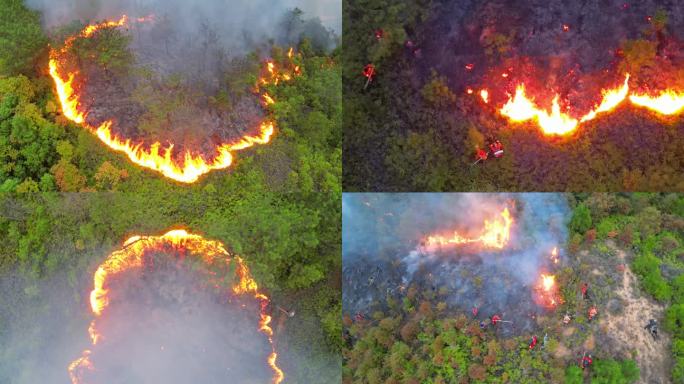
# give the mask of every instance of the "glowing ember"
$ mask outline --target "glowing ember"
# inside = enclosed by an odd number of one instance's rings
[[[251,136],[246,136],[234,143],[223,143],[216,146],[213,158],[209,159],[201,154],[194,154],[187,150],[181,154],[174,154],[172,142],[165,146],[158,142],[152,143],[148,148],[142,143],[116,136],[111,130],[114,120],[108,120],[96,127],[86,124],[87,111],[82,110],[81,96],[74,84],[83,84],[86,80],[80,77],[78,71],[67,72],[64,68],[70,50],[77,38],[89,38],[99,30],[124,26],[130,21],[124,16],[116,21],[107,21],[86,26],[80,33],[67,39],[60,50],[52,49],[50,53],[49,72],[54,82],[64,116],[92,132],[104,143],[113,150],[125,153],[131,161],[140,166],[154,170],[173,180],[186,183],[196,182],[200,176],[213,170],[224,169],[230,166],[233,160],[232,152],[269,142],[275,130],[274,121],[264,121],[260,124],[258,134]],[[275,100],[261,87],[289,80],[300,72],[299,67],[290,62],[287,68],[278,68],[274,62],[267,62],[255,88],[265,106],[273,104]],[[287,55],[291,62],[294,55],[291,48]],[[136,22],[145,22],[151,18],[137,18]]]
[[[630,95],[630,100],[633,104],[650,109],[660,114],[667,115],[673,115],[682,112],[684,109],[684,93],[678,93],[671,90],[660,93],[659,95],[654,97],[646,95],[638,95],[636,94]]]
[[[515,92],[501,108],[499,112],[513,122],[535,121],[540,127],[544,135],[557,135],[561,136],[568,135],[576,131],[580,123],[592,120],[602,113],[607,113],[616,109],[624,100],[629,99],[634,105],[647,108],[664,115],[673,115],[684,111],[684,93],[679,93],[673,90],[666,90],[655,96],[635,94],[630,94],[629,81],[630,77],[627,73],[622,85],[613,89],[603,89],[601,102],[580,118],[575,118],[567,112],[562,111],[559,102],[559,95],[555,95],[552,101],[550,110],[540,107],[533,98],[528,97],[523,84],[518,85]]]
[[[484,220],[484,229],[481,235],[474,237],[463,236],[456,231],[451,236],[444,236],[438,235],[427,237],[426,245],[431,248],[442,246],[469,244],[478,243],[485,247],[502,249],[508,242],[510,238],[510,232],[513,221],[510,215],[508,208],[505,208],[495,220],[491,222],[488,220]]]
[[[94,348],[101,343],[106,341],[97,331],[96,320],[104,314],[109,304],[109,294],[108,281],[114,276],[125,271],[142,269],[145,265],[144,256],[148,251],[163,250],[172,247],[201,258],[202,262],[208,265],[222,265],[227,266],[233,263],[237,280],[232,287],[232,293],[236,295],[249,295],[259,300],[261,309],[259,325],[258,329],[267,336],[272,349],[271,353],[268,358],[268,363],[274,373],[272,383],[279,384],[284,378],[284,373],[276,364],[277,355],[272,339],[273,331],[270,326],[271,318],[266,312],[269,301],[268,297],[259,291],[257,283],[253,280],[247,267],[241,258],[229,254],[220,242],[207,240],[198,235],[191,234],[183,230],[173,230],[161,236],[151,236],[147,237],[135,236],[128,239],[124,244],[123,248],[114,252],[99,266],[94,275],[94,287],[90,294],[90,305],[95,318],[91,323],[89,331]],[[85,372],[95,369],[89,359],[93,350],[85,350],[80,358],[75,360],[69,365],[68,370],[73,384],[81,384]],[[222,278],[216,277],[216,281],[212,281],[212,285],[219,286]]]

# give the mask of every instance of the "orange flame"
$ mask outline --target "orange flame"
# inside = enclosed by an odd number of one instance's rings
[[[555,277],[556,276],[542,273],[538,284],[534,290],[535,292],[534,298],[537,303],[547,308],[555,308],[559,301],[558,296],[558,289],[555,281]]]
[[[455,231],[452,235],[448,236],[436,235],[427,237],[427,247],[431,247],[466,244],[475,243],[481,243],[484,247],[503,249],[510,239],[510,232],[513,222],[508,208],[504,208],[504,210],[500,213],[500,217],[492,222],[488,220],[484,220],[484,230],[480,236],[470,238],[462,235]]]
[[[541,276],[542,278],[542,282],[543,288],[545,292],[550,292],[550,291],[553,287],[555,283],[555,276],[542,274]]]
[[[661,93],[657,96],[640,95],[636,94],[630,95],[630,100],[633,104],[650,109],[660,114],[667,115],[672,115],[680,113],[684,110],[684,93],[678,93],[672,90],[668,90]]]
[[[251,136],[246,136],[233,143],[224,143],[217,146],[214,158],[209,160],[200,154],[194,154],[187,150],[183,154],[174,155],[172,143],[164,147],[160,142],[154,142],[147,148],[140,142],[136,143],[129,139],[118,137],[110,131],[114,120],[105,121],[97,127],[91,126],[85,122],[88,112],[81,109],[81,96],[74,86],[75,82],[83,83],[78,71],[64,73],[65,69],[60,67],[77,37],[89,38],[98,30],[123,26],[128,23],[128,18],[124,16],[116,21],[107,21],[86,26],[79,34],[69,37],[62,48],[58,50],[50,50],[49,73],[54,82],[63,113],[66,118],[82,126],[92,132],[106,145],[116,151],[125,153],[132,162],[140,166],[159,172],[164,176],[183,183],[192,183],[197,181],[199,177],[211,171],[228,168],[233,162],[232,152],[242,150],[258,144],[265,144],[269,142],[276,128],[273,121],[263,121],[260,125],[258,134]],[[267,62],[266,67],[255,88],[265,106],[271,105],[276,102],[261,86],[278,84],[282,80],[290,80],[292,76],[300,73],[299,67],[292,64],[290,68],[277,68],[274,62]],[[294,54],[291,48],[287,55],[291,62]],[[151,18],[138,18],[137,22],[147,21]],[[182,159],[179,163],[176,159]]]
[[[284,378],[284,372],[276,365],[277,355],[273,341],[273,331],[270,326],[271,316],[267,314],[268,297],[259,291],[256,281],[252,278],[248,269],[241,258],[229,254],[220,242],[207,240],[198,235],[191,234],[184,230],[172,230],[161,236],[134,236],[125,241],[123,247],[109,255],[105,261],[99,266],[94,275],[93,282],[94,287],[90,294],[90,301],[91,309],[96,318],[101,317],[109,304],[109,290],[107,286],[110,277],[128,270],[143,268],[143,256],[147,251],[171,246],[175,248],[187,250],[190,254],[197,255],[205,264],[222,263],[229,264],[234,261],[237,278],[231,290],[237,295],[249,295],[259,300],[261,309],[260,314],[259,330],[268,337],[272,350],[267,360],[273,372],[272,384],[279,384]],[[85,371],[94,369],[89,359],[92,350],[85,350],[82,356],[71,363],[68,368],[72,383],[79,384]],[[97,345],[101,338],[97,331],[94,319],[89,328],[89,332],[93,346]]]
[[[544,135],[557,135],[561,136],[568,135],[576,131],[580,123],[592,120],[602,113],[610,112],[616,109],[627,97],[634,105],[648,108],[660,114],[667,115],[678,114],[684,110],[684,93],[678,93],[673,90],[667,90],[662,92],[657,96],[630,94],[629,81],[630,75],[626,73],[624,82],[620,87],[603,90],[601,102],[579,119],[574,118],[568,113],[561,111],[559,103],[559,96],[555,95],[552,101],[550,111],[541,108],[530,98],[525,94],[525,86],[521,84],[517,86],[515,95],[511,96],[499,111],[501,115],[513,122],[535,121],[540,127]]]

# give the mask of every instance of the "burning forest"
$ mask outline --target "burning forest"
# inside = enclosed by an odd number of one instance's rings
[[[475,319],[484,320],[496,314],[509,324],[498,331],[505,335],[515,335],[533,330],[535,316],[552,311],[560,302],[555,274],[560,270],[558,246],[567,240],[564,228],[567,210],[557,198],[541,195],[500,196],[475,194],[459,196],[428,195],[425,199],[403,196],[397,199],[411,207],[405,210],[382,197],[374,202],[372,197],[363,194],[359,199],[347,198],[348,208],[345,225],[345,259],[345,280],[350,285],[344,289],[344,311],[351,316],[369,317],[375,309],[371,303],[382,308],[386,299],[403,297],[410,290],[425,288],[436,292],[441,289],[448,310],[458,313],[471,313]],[[378,245],[371,249],[353,251],[361,241],[353,237],[357,233],[374,231],[361,228],[377,225],[387,226]],[[381,223],[370,223],[372,217]],[[450,235],[434,235],[435,232]],[[422,205],[422,210],[414,209]],[[391,238],[399,235],[403,238]]]
[[[515,1],[417,0],[405,5],[406,16],[378,18],[373,26],[357,26],[344,36],[349,39],[346,98],[358,100],[350,106],[350,119],[346,122],[349,186],[371,182],[376,190],[481,190],[486,184],[502,190],[591,190],[585,170],[590,169],[605,190],[680,190],[681,178],[676,173],[682,162],[668,154],[681,145],[684,109],[684,38],[681,34],[684,18],[682,7],[667,1],[551,2]],[[349,13],[358,12],[361,5],[351,1]],[[381,110],[369,107],[377,100],[384,100]],[[391,133],[371,127],[393,126]]]
[[[88,329],[92,345],[68,366],[72,384],[115,382],[189,382],[201,377],[203,382],[220,382],[227,373],[236,380],[247,383],[282,382],[285,374],[278,366],[271,325],[271,302],[259,289],[242,259],[227,252],[222,244],[182,230],[174,230],[160,236],[134,236],[125,241],[122,248],[109,255],[96,270],[90,295],[90,306],[94,317]],[[260,332],[265,342],[258,342],[256,331]],[[249,311],[256,312],[256,317],[242,314]],[[250,328],[245,327],[251,317],[254,322]],[[264,344],[270,345],[268,353]],[[198,353],[201,359],[193,358]]]
[[[241,96],[232,109],[211,107],[212,102],[217,107],[216,97],[210,98],[188,88],[188,83],[199,79],[185,79],[186,83],[166,84],[161,76],[173,68],[162,68],[160,72],[149,72],[157,59],[153,52],[144,67],[148,68],[147,78],[139,79],[122,78],[114,67],[117,60],[122,61],[128,53],[119,52],[110,65],[91,60],[91,56],[83,57],[83,51],[97,46],[108,39],[126,39],[119,31],[123,29],[139,35],[163,33],[155,25],[155,16],[131,18],[125,15],[118,19],[85,26],[78,34],[68,37],[61,48],[50,50],[49,72],[54,82],[64,116],[92,132],[106,145],[116,151],[123,152],[134,163],[161,173],[166,177],[185,183],[195,182],[202,175],[210,171],[229,167],[233,160],[233,153],[260,144],[267,144],[276,130],[274,121],[263,114],[261,107],[266,108],[276,102],[265,88],[287,81],[300,74],[300,68],[295,62],[295,55],[292,48],[283,56],[282,63],[266,60],[252,89],[254,96]],[[158,93],[172,97],[162,103],[173,100],[181,101],[176,110],[167,105],[146,105],[142,101],[143,94]],[[167,108],[165,126],[150,127],[150,113],[161,113],[150,108]],[[155,133],[154,142],[147,142],[141,137],[141,126],[148,126],[148,133]],[[139,37],[136,44],[142,47],[146,46],[145,37]],[[163,63],[169,64],[168,57]],[[147,22],[154,26],[146,27]]]
[[[345,342],[343,383],[360,383],[370,376],[382,381],[406,377],[437,382],[459,382],[468,379],[486,383],[499,381],[540,383],[555,382],[584,382],[583,378],[601,379],[618,375],[628,381],[669,383],[669,336],[658,332],[658,322],[663,320],[663,308],[658,302],[634,293],[634,274],[626,264],[625,252],[614,240],[619,230],[602,235],[602,242],[588,238],[585,246],[577,233],[577,203],[572,196],[557,194],[348,194],[343,197],[343,315]],[[599,204],[605,196],[593,196],[579,207],[579,212],[588,204]]]

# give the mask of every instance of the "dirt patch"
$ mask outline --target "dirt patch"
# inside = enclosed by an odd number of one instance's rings
[[[659,340],[655,341],[644,327],[650,318],[661,320],[663,317],[664,307],[660,304],[641,295],[638,291],[638,280],[628,266],[625,266],[623,284],[615,293],[624,300],[624,312],[618,315],[613,315],[605,313],[600,325],[605,328],[607,333],[616,344],[618,351],[628,357],[633,356],[642,372],[638,383],[659,384],[671,383],[668,376],[670,359],[669,352],[671,340],[668,335],[661,332]],[[624,252],[618,249],[618,257],[624,260]]]

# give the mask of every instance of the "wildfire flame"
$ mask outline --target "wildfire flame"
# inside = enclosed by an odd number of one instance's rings
[[[199,177],[211,171],[228,168],[233,162],[232,152],[242,150],[258,144],[267,144],[276,130],[273,121],[266,120],[260,124],[258,134],[251,136],[245,136],[236,142],[219,144],[215,149],[216,153],[212,159],[207,159],[201,154],[194,154],[188,150],[181,154],[173,154],[174,143],[164,146],[159,142],[154,142],[147,148],[142,143],[116,136],[111,130],[114,120],[108,120],[96,127],[90,125],[85,121],[89,111],[82,110],[81,96],[74,85],[85,82],[78,71],[67,71],[63,66],[69,51],[77,38],[89,38],[101,29],[125,26],[130,21],[126,15],[116,21],[107,21],[86,26],[79,34],[69,37],[60,49],[50,49],[49,73],[55,84],[63,115],[68,119],[82,126],[92,132],[106,145],[116,151],[125,153],[132,162],[140,166],[159,172],[164,176],[183,183],[192,183],[197,181]],[[275,104],[274,100],[263,87],[269,85],[276,85],[280,82],[290,80],[293,76],[301,73],[300,68],[292,63],[294,54],[291,48],[288,53],[289,65],[281,69],[272,61],[267,61],[255,88],[265,106]],[[135,22],[145,22],[151,18],[137,18]]]
[[[684,110],[684,93],[678,93],[672,90],[667,90],[656,96],[640,95],[636,94],[630,95],[630,100],[633,104],[650,109],[664,115],[672,115],[680,113]]]
[[[657,113],[665,115],[673,115],[684,111],[684,93],[679,93],[673,90],[666,90],[655,96],[643,95],[634,93],[630,94],[629,81],[630,76],[626,73],[624,83],[617,88],[603,90],[601,102],[590,111],[581,117],[575,118],[568,112],[562,111],[559,101],[559,95],[555,95],[552,101],[550,110],[540,107],[533,98],[528,97],[525,91],[525,85],[521,84],[516,87],[516,91],[500,109],[500,114],[513,122],[535,121],[540,127],[544,135],[557,135],[562,136],[574,133],[581,123],[592,120],[602,113],[607,113],[616,109],[624,100],[629,99],[634,105],[651,109]],[[483,95],[483,101],[488,101]]]
[[[508,208],[505,208],[494,221],[484,220],[484,229],[481,235],[474,237],[470,237],[464,236],[455,231],[452,235],[448,236],[436,235],[428,237],[426,243],[428,247],[432,247],[464,244],[479,243],[486,247],[501,249],[505,247],[510,238],[510,233],[513,221]]]
[[[134,236],[125,241],[123,247],[109,255],[105,261],[99,266],[94,275],[93,289],[90,294],[90,305],[95,318],[91,323],[89,330],[93,347],[100,344],[100,340],[104,340],[98,332],[95,321],[104,314],[109,304],[109,293],[108,282],[111,277],[122,272],[134,269],[141,269],[144,265],[144,256],[147,251],[171,247],[184,250],[190,254],[197,255],[205,263],[209,265],[217,263],[229,264],[234,262],[237,280],[232,288],[232,292],[236,295],[249,295],[259,300],[261,310],[258,330],[267,336],[272,350],[267,360],[273,372],[272,384],[279,384],[284,378],[284,372],[276,365],[277,355],[273,341],[273,331],[270,326],[271,318],[266,312],[269,301],[268,297],[259,291],[256,281],[252,278],[248,269],[241,258],[229,254],[220,242],[207,240],[198,235],[191,234],[184,230],[174,230],[160,236]],[[72,384],[81,384],[84,372],[95,369],[89,359],[93,348],[84,351],[81,357],[75,360],[69,365],[68,369]]]
[[[535,289],[536,294],[535,296],[535,300],[538,304],[548,308],[555,308],[559,301],[558,296],[558,289],[556,284],[554,275],[542,273],[540,277],[539,283]]]

